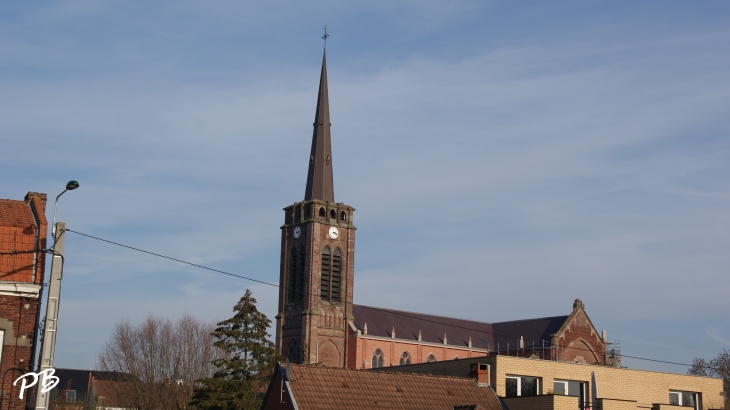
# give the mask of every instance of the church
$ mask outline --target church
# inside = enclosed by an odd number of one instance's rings
[[[276,345],[279,353],[293,363],[311,364],[316,363],[335,368],[366,369],[498,355],[539,358],[556,361],[598,364],[619,365],[620,357],[609,351],[605,332],[599,333],[587,315],[582,300],[576,299],[569,315],[490,323],[436,316],[353,304],[354,278],[355,227],[353,221],[355,208],[334,200],[334,190],[326,59],[326,50],[323,57],[304,200],[285,207],[284,223],[281,227],[281,250],[278,313],[276,317]]]

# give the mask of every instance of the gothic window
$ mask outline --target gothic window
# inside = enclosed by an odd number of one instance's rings
[[[336,211],[333,209],[331,209],[330,212],[330,218],[332,219],[336,219]]]
[[[435,362],[436,360],[436,358],[434,354],[432,352],[427,358],[426,362]]]
[[[321,275],[320,296],[322,300],[330,300],[330,290],[331,268],[331,253],[329,248],[325,247],[322,252],[321,269]]]
[[[411,357],[409,353],[409,352],[406,351],[401,355],[399,364],[402,365],[407,365],[411,364]]]
[[[288,273],[288,296],[287,298],[290,303],[294,302],[296,294],[296,275],[297,271],[296,266],[296,257],[297,255],[295,247],[290,253],[290,257]]]
[[[307,219],[311,217],[311,210],[312,206],[311,205],[307,205],[306,207],[305,205],[305,211],[304,209],[305,216],[304,214],[306,220]]]
[[[380,368],[384,367],[384,356],[382,350],[378,348],[379,349],[376,349],[372,357],[371,367],[374,368]]]
[[[319,215],[320,217],[324,217],[326,216],[326,212],[324,208],[322,206],[319,210]]]
[[[341,252],[338,248],[332,253],[328,247],[325,247],[322,252],[322,263],[321,276],[320,297],[321,299],[333,302],[341,302],[342,271],[342,257]]]
[[[299,249],[298,266],[298,270],[296,288],[296,301],[301,301],[304,297],[304,292],[305,270],[305,247],[303,246]]]

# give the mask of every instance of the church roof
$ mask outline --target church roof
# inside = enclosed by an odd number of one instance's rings
[[[511,348],[516,347],[522,337],[526,347],[532,347],[532,342],[536,346],[541,345],[544,339],[546,347],[550,342],[550,336],[558,331],[569,316],[560,316],[491,323],[409,312],[358,305],[353,305],[354,325],[363,332],[366,323],[369,336],[391,337],[391,331],[395,328],[395,338],[417,340],[420,330],[423,342],[438,343],[444,343],[443,337],[446,333],[446,345],[467,346],[470,337],[472,341],[472,347],[486,349],[507,348],[508,342]]]
[[[425,409],[452,409],[456,406],[467,406],[487,410],[501,410],[500,404],[496,396],[489,387],[479,387],[473,378],[464,378],[397,373],[381,373],[358,370],[296,365],[291,365],[289,379],[289,388],[298,409],[336,410],[357,409],[355,410],[378,409],[420,410]],[[271,396],[271,388],[276,388],[277,383],[271,382],[267,399]],[[282,372],[282,366],[277,366],[277,372]],[[280,402],[279,395],[272,399]]]
[[[326,57],[326,51],[323,56],[316,112],[313,127],[314,127],[305,195],[304,200],[318,200],[334,202],[334,196],[330,131],[331,126],[329,108],[327,76]]]

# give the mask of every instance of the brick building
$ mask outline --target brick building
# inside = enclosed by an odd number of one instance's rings
[[[595,408],[602,410],[670,409],[693,408],[697,410],[724,409],[723,383],[721,379],[700,376],[684,375],[597,365],[572,363],[517,357],[495,355],[474,359],[464,359],[433,363],[426,363],[377,369],[373,372],[425,374],[459,377],[471,377],[491,386],[509,410],[567,410]]]
[[[569,315],[494,323],[471,321],[372,307],[353,305],[355,232],[353,221],[355,208],[334,200],[334,192],[326,59],[326,53],[323,57],[304,200],[285,207],[284,224],[281,228],[280,293],[276,323],[276,344],[279,352],[293,363],[321,363],[331,367],[368,368],[498,354],[590,363],[607,363],[605,332],[600,335],[588,317],[582,302],[577,299]]]
[[[30,370],[38,315],[39,301],[45,266],[45,254],[37,251],[46,247],[47,233],[47,221],[45,217],[46,194],[29,192],[23,201],[18,200],[0,199],[0,348],[0,408],[11,410],[20,410],[25,408],[25,400],[20,400],[18,386],[11,385],[15,379]]]

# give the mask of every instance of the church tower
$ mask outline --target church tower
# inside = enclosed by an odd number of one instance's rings
[[[345,367],[347,351],[347,326],[352,317],[355,228],[352,223],[354,208],[341,203],[335,203],[334,196],[327,76],[326,51],[323,58],[304,201],[285,207],[285,221],[282,227],[279,304],[276,319],[276,345],[279,353],[294,363],[322,363],[330,367]]]

